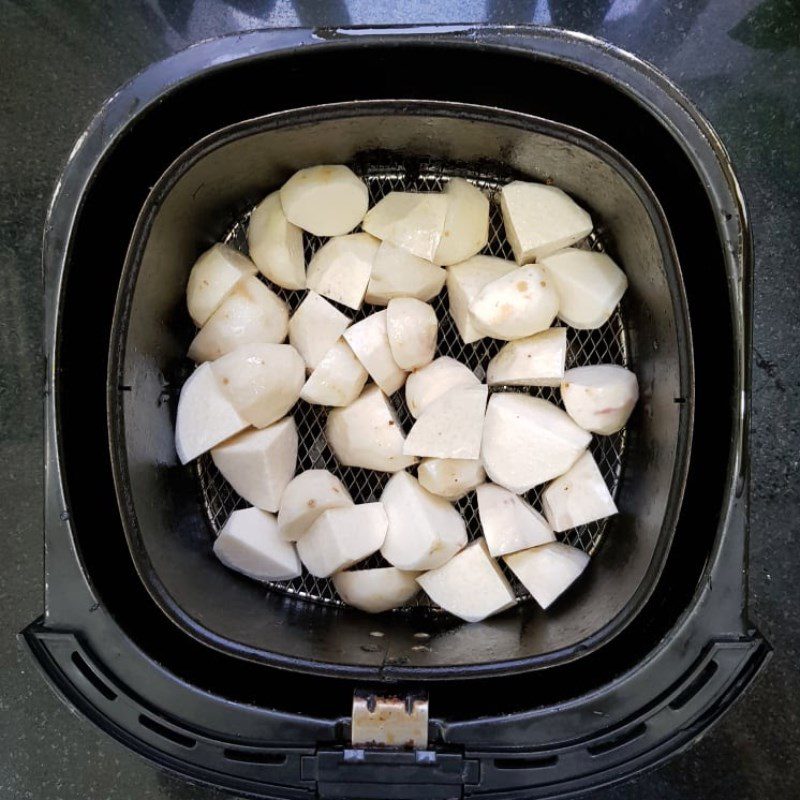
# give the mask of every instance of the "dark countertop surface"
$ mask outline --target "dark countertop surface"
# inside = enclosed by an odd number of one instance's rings
[[[104,98],[145,65],[199,40],[223,33],[259,27],[462,21],[551,24],[601,36],[653,62],[677,82],[709,118],[729,148],[751,211],[756,250],[750,575],[751,616],[775,648],[775,656],[754,687],[704,739],[662,769],[593,796],[600,798],[788,798],[800,796],[800,597],[797,576],[800,571],[800,405],[796,399],[800,375],[800,280],[797,275],[800,220],[800,4],[794,0],[449,0],[422,2],[390,0],[134,0],[113,3],[106,0],[0,0],[0,164],[0,298],[0,506],[4,523],[5,566],[0,576],[0,753],[0,798],[111,800],[220,797],[218,793],[185,784],[161,774],[76,717],[49,692],[14,635],[42,612],[42,476],[41,231],[49,198],[67,153]]]

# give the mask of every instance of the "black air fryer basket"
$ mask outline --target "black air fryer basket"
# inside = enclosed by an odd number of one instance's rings
[[[770,648],[746,619],[747,451],[750,243],[744,208],[726,154],[707,123],[664,77],[627,54],[585,38],[545,29],[445,29],[258,32],[206,42],[150,68],[108,101],[73,153],[51,207],[46,237],[48,396],[46,611],[24,636],[49,681],[76,709],[167,770],[258,797],[361,797],[562,796],[621,779],[669,756],[707,728],[749,684]],[[308,578],[264,587],[225,570],[210,552],[213,535],[240,501],[207,459],[179,466],[173,444],[176,396],[191,367],[184,355],[193,330],[184,305],[186,276],[197,255],[220,238],[240,247],[248,211],[298,168],[317,163],[348,163],[366,179],[374,201],[391,189],[438,189],[453,175],[470,178],[491,192],[512,178],[552,179],[591,211],[597,231],[587,246],[606,250],[624,266],[631,285],[619,311],[601,331],[569,332],[569,365],[607,361],[630,364],[639,378],[642,399],[624,434],[593,442],[594,454],[617,498],[619,517],[572,532],[570,541],[594,554],[590,568],[568,597],[544,615],[521,594],[517,608],[485,623],[467,626],[422,604],[373,618],[340,605],[327,582]],[[323,440],[324,409],[297,408],[301,468],[337,469],[358,503],[377,499],[386,477],[336,465]],[[498,343],[461,344],[439,299],[440,352],[481,370]],[[382,714],[405,720],[413,747],[396,750],[370,744],[387,733]],[[494,208],[488,253],[510,255]],[[472,500],[459,504],[472,536],[479,532]],[[308,236],[307,255],[320,243]]]

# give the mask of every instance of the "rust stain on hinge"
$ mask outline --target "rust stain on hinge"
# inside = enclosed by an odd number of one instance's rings
[[[411,749],[426,749],[428,742],[428,697],[422,694],[412,694],[401,696],[382,696],[369,692],[355,691],[353,700],[351,740],[353,747],[399,747]]]

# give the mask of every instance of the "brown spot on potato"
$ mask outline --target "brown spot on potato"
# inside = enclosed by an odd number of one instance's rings
[[[540,286],[544,288],[548,287],[546,281],[542,280],[541,282],[540,280]]]
[[[316,501],[313,499],[308,499],[307,504],[308,508],[312,509],[316,507]]]
[[[523,292],[527,291],[528,287],[528,283],[525,281],[518,281],[516,285],[516,287],[519,292]]]
[[[229,380],[227,377],[223,377],[222,381],[223,385],[228,385],[230,381]]]

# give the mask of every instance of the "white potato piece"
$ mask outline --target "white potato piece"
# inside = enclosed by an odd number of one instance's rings
[[[480,385],[480,381],[467,366],[448,356],[442,356],[408,376],[405,391],[406,402],[410,412],[415,418],[419,418],[426,409],[437,399],[452,389]]]
[[[448,198],[440,193],[395,192],[391,192],[379,201],[366,215],[362,224],[363,229],[382,240],[387,241],[428,261],[432,261],[442,236],[449,204]]]
[[[428,304],[414,298],[396,298],[389,301],[386,320],[389,343],[394,360],[403,370],[415,370],[431,362],[434,357],[437,343],[438,323],[434,309]]]
[[[233,512],[221,530],[213,546],[214,553],[226,566],[247,576],[262,581],[290,580],[299,576],[302,570],[295,546],[280,537],[274,515],[256,508],[249,508]]]
[[[559,318],[568,325],[577,329],[592,329],[599,328],[608,321],[625,292],[628,284],[625,274],[610,257],[603,253],[570,248],[561,251],[541,260],[541,264],[547,271],[559,297]]]
[[[586,451],[568,471],[548,485],[542,496],[542,506],[548,521],[557,533],[617,514],[618,510],[599,469],[591,453]]]
[[[368,374],[345,341],[341,338],[325,355],[317,365],[301,390],[300,398],[311,404],[339,407],[349,405],[360,395],[367,381]]]
[[[491,256],[477,255],[463,262],[448,267],[446,281],[450,312],[463,341],[468,344],[483,338],[486,334],[477,328],[469,313],[469,305],[486,285],[517,268],[516,263]]]
[[[508,342],[490,361],[487,370],[487,385],[530,386],[559,386],[564,375],[567,344],[566,328],[555,327],[528,337]]]
[[[397,365],[392,354],[387,331],[387,312],[384,310],[371,315],[360,321],[346,330],[343,335],[345,340],[374,381],[387,396],[397,391],[405,382],[407,373]]]
[[[241,497],[257,508],[276,513],[280,505],[282,493],[294,475],[297,462],[298,440],[296,425],[293,418],[289,416],[261,430],[247,430],[212,449],[211,454],[213,461],[223,476]]]
[[[398,472],[386,484],[381,497],[389,522],[388,529],[381,553],[390,564],[402,570],[420,570],[433,569],[445,563],[467,544],[467,533],[464,521],[458,511],[447,501],[426,491],[413,476],[406,472]]]
[[[211,363],[212,369],[223,393],[246,420],[257,428],[264,428],[284,416],[298,399],[305,379],[305,366],[303,360],[293,346],[284,344],[256,343],[240,347]]]
[[[452,502],[460,499],[485,481],[486,475],[481,462],[477,459],[453,459],[427,458],[418,467],[417,473],[420,484],[431,493],[438,495]]]
[[[328,509],[319,516],[297,543],[298,553],[302,562],[310,573],[317,578],[327,577],[366,558],[379,550],[385,539],[388,523],[386,512],[380,502]]]
[[[321,295],[356,310],[361,307],[373,269],[373,264],[381,244],[379,240],[366,233],[355,233],[331,238],[316,252],[309,262],[307,276],[307,286]]]
[[[188,356],[197,363],[218,358],[242,345],[257,342],[280,343],[284,341],[288,332],[289,312],[286,303],[255,276],[248,276],[239,282],[197,334],[189,347]]]
[[[314,291],[310,290],[300,305],[293,314],[288,326],[289,342],[300,354],[304,360],[308,370],[313,370],[350,324],[352,320]]]
[[[634,373],[621,366],[606,364],[574,368],[566,372],[561,383],[561,396],[568,414],[583,428],[592,432],[603,435],[609,435],[619,431],[625,426],[638,399],[638,382]]]
[[[488,394],[488,386],[479,385],[452,389],[431,403],[417,420],[406,438],[403,451],[407,455],[460,459],[478,459],[480,455],[483,424]]]
[[[225,440],[248,427],[250,423],[240,414],[222,390],[215,376],[210,363],[204,363],[191,374],[184,384],[179,398],[175,428],[175,444],[177,453],[181,463],[185,464]]]
[[[278,522],[281,536],[288,541],[297,541],[305,534],[313,522],[327,509],[347,507],[354,505],[351,496],[340,480],[327,470],[316,469],[302,472],[291,480],[285,488],[281,498]]]
[[[277,285],[290,290],[300,290],[306,287],[306,276],[302,233],[301,229],[287,220],[280,201],[280,193],[276,191],[267,196],[253,211],[250,218],[247,234],[249,252],[258,269],[264,276]]]
[[[566,472],[577,460],[589,444],[592,435],[575,424],[569,416],[554,404],[525,394],[500,392],[491,395],[485,416],[481,456],[487,474],[492,481],[518,495]]]
[[[544,270],[536,264],[516,269],[487,284],[470,303],[469,312],[476,328],[495,338],[510,340],[529,336],[549,328],[558,313],[558,295]]]
[[[514,181],[501,189],[500,203],[506,232],[518,264],[523,265],[576,243],[587,236],[593,228],[591,216],[559,188],[540,183]]]
[[[295,225],[317,236],[336,236],[346,234],[354,229],[362,220],[367,211],[369,199],[367,185],[345,165],[318,165],[299,170],[284,184],[280,191],[281,204],[288,220]]]
[[[420,588],[416,581],[419,572],[411,572],[399,570],[393,567],[345,571],[334,575],[332,580],[335,588],[342,600],[349,605],[369,613],[380,613],[404,605],[418,593]]]
[[[328,415],[326,430],[326,440],[340,464],[387,472],[396,472],[417,463],[417,459],[403,454],[404,434],[395,410],[386,396],[374,385],[368,385],[356,401],[347,406],[331,410]]]
[[[432,260],[435,264],[447,266],[461,262],[480,252],[488,243],[489,221],[489,200],[480,189],[461,178],[453,178],[447,184],[443,192],[448,201],[448,205],[442,237]]]
[[[517,495],[495,484],[483,483],[476,490],[480,522],[490,554],[495,557],[547,543],[555,540],[555,536],[546,519],[523,499]]]
[[[588,564],[590,557],[580,549],[558,542],[554,542],[511,554],[503,558],[505,562],[542,609],[547,609],[582,573]]]
[[[468,622],[478,622],[516,605],[515,593],[496,562],[489,554],[485,540],[480,537],[442,566],[420,576],[417,581],[432,601],[450,613]]]
[[[440,292],[445,283],[446,271],[427,260],[417,256],[388,241],[383,241],[380,246],[375,257],[365,297],[367,303],[375,305],[386,305],[392,298],[413,297],[423,301],[430,300]]]
[[[202,327],[242,279],[256,274],[256,266],[246,257],[230,246],[221,244],[215,244],[198,258],[191,270],[188,280],[186,293],[187,297],[187,307],[190,315],[198,327]]]

